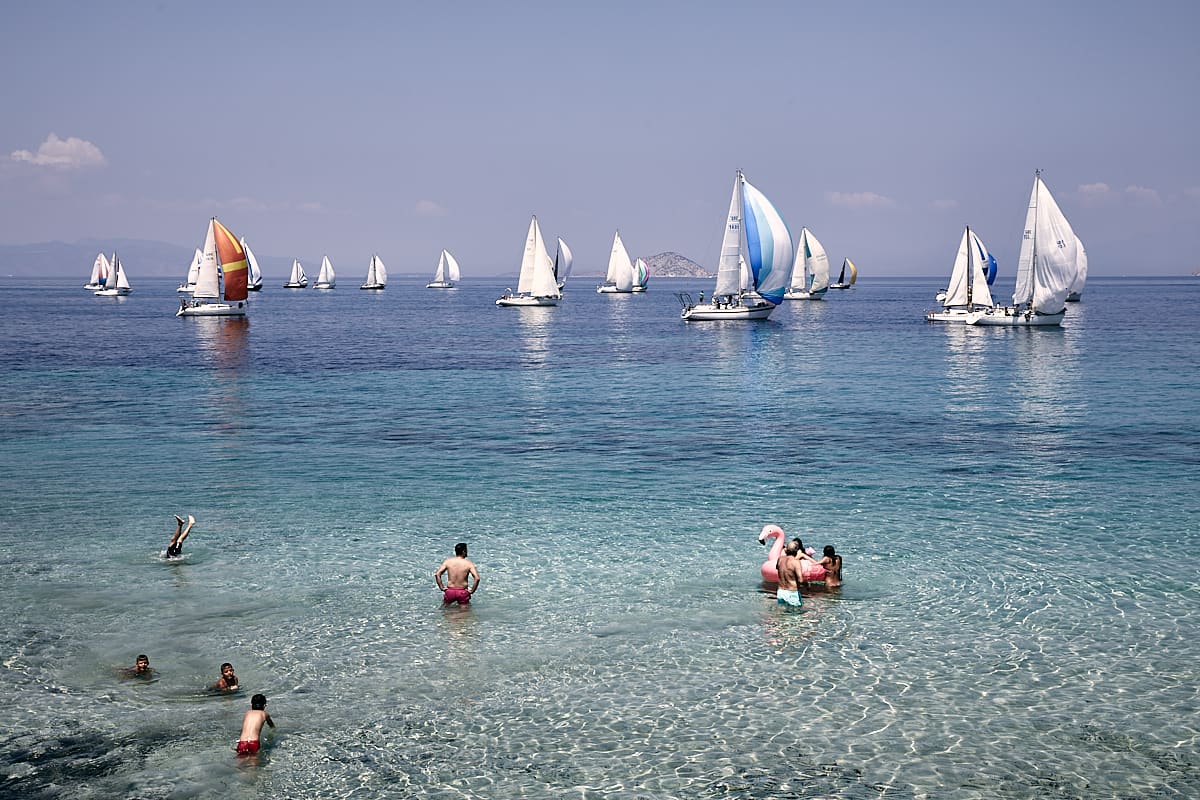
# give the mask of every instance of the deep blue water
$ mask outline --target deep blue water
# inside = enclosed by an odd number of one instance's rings
[[[424,291],[425,278],[395,278],[385,292],[263,290],[246,321],[175,318],[175,281],[140,281],[129,298],[96,298],[69,279],[0,280],[0,601],[8,610],[0,644],[0,797],[255,797],[1014,798],[1194,797],[1200,794],[1199,656],[1200,279],[1093,279],[1060,330],[978,329],[922,322],[940,279],[868,279],[819,303],[787,303],[766,324],[681,323],[674,291],[709,290],[711,281],[656,280],[644,296],[602,296],[578,276],[558,309],[502,309],[492,305],[506,279],[477,279],[452,292]],[[845,555],[847,583],[839,593],[808,592],[802,613],[781,613],[760,581],[758,531],[767,522]],[[461,539],[480,566],[484,582],[471,611],[442,611],[431,572]],[[279,727],[255,765],[231,753],[250,694],[261,690]],[[160,559],[178,512],[199,519],[180,564]],[[245,689],[230,698],[205,694],[222,661],[233,661]],[[123,684],[113,672],[149,653],[158,681]]]

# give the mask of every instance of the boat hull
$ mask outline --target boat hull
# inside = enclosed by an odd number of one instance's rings
[[[450,289],[455,288],[455,284],[448,281],[434,281],[427,284],[425,288],[430,289]]]
[[[837,289],[842,290],[851,288],[851,284],[844,284],[836,283],[834,284],[830,284],[829,289]]]
[[[240,301],[235,304],[227,303],[198,303],[194,305],[181,306],[176,316],[245,316],[247,312],[247,305],[245,301]]]
[[[318,283],[312,288],[320,290],[332,290],[336,287],[334,284]]]
[[[634,293],[644,293],[648,290],[646,286],[634,286],[631,291]]]
[[[925,318],[927,322],[935,322],[956,323],[965,324],[968,318],[973,314],[986,313],[986,309],[978,309],[974,311],[963,308],[952,308],[926,312]]]
[[[686,321],[756,320],[767,319],[776,306],[764,302],[753,306],[724,304],[719,306],[708,303],[699,304],[685,308],[681,314],[681,318]]]
[[[597,293],[605,294],[608,293],[632,293],[635,289],[623,290],[620,289],[616,286],[611,284],[608,284],[597,287]]]
[[[285,283],[282,288],[297,289],[303,289],[307,287],[307,282],[303,282],[299,283]]]
[[[1065,309],[1055,314],[1039,314],[1030,310],[1017,310],[1012,307],[1001,307],[969,314],[964,321],[970,325],[1010,327],[1039,327],[1060,325],[1065,315]]]
[[[195,284],[184,284],[177,287],[177,293],[193,293],[195,290]]]
[[[803,289],[794,289],[785,292],[784,299],[789,300],[822,300],[826,290],[817,292],[813,292]]]
[[[260,284],[256,285],[247,285],[247,291],[261,291],[263,285]]]
[[[501,297],[494,302],[498,306],[556,306],[559,298],[547,296],[538,296],[536,297],[524,295],[515,296]]]
[[[123,287],[121,288],[103,289],[95,291],[93,295],[100,296],[125,296],[131,293],[132,289]]]
[[[363,284],[358,288],[365,290],[382,290],[386,288],[384,284]]]

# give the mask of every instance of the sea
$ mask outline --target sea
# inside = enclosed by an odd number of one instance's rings
[[[248,319],[177,318],[176,280],[139,279],[128,298],[95,298],[77,278],[0,278],[0,798],[31,798],[828,798],[879,799],[1198,798],[1200,789],[1200,278],[1092,278],[1059,329],[1001,329],[925,323],[943,278],[873,278],[866,267],[855,286],[818,302],[788,302],[763,323],[683,323],[677,294],[711,290],[710,279],[653,279],[645,295],[600,295],[577,275],[558,308],[499,308],[493,304],[512,277],[467,278],[456,291],[424,290],[428,276],[394,276],[385,291],[281,289],[279,279],[251,297]],[[757,537],[767,523],[844,557],[844,586],[805,588],[801,610],[780,608],[759,570],[768,553]],[[469,608],[443,608],[432,573],[464,541],[483,581]],[[265,693],[275,726],[253,759],[232,751],[252,694]],[[181,560],[163,558],[178,515],[197,519]],[[124,681],[118,671],[144,652],[154,679]],[[242,688],[228,695],[208,691],[229,660]]]

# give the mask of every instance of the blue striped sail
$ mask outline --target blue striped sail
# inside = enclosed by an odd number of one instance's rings
[[[792,239],[786,223],[770,201],[758,190],[744,178],[743,213],[748,259],[754,280],[754,288],[763,298],[776,305],[781,303],[790,276],[794,255]]]

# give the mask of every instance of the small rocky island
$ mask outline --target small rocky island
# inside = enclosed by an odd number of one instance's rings
[[[704,267],[677,253],[668,251],[644,258],[652,280],[656,277],[669,278],[701,278],[714,277]]]

